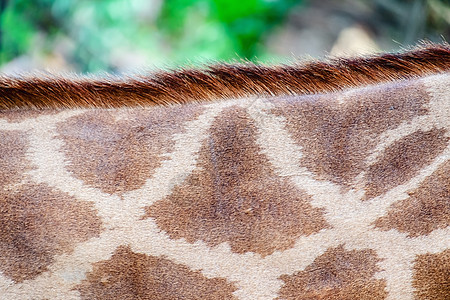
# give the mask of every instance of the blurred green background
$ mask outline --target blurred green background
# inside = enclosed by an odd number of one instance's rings
[[[338,56],[394,50],[411,45],[422,39],[438,42],[450,39],[450,0],[324,0],[315,1],[299,0],[42,0],[0,0],[0,71],[5,72],[17,72],[41,69],[57,71],[96,72],[102,71],[119,73],[157,68],[173,68],[177,66],[194,66],[215,61],[232,61],[243,59],[264,63],[285,63],[300,57],[318,57],[328,54]]]

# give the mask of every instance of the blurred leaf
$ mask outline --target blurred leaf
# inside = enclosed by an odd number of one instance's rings
[[[293,8],[308,2],[304,0],[91,0],[10,0],[2,12],[0,21],[1,33],[0,63],[4,64],[19,56],[34,57],[48,57],[59,55],[68,64],[83,72],[110,71],[123,70],[128,65],[128,61],[136,59],[139,64],[149,63],[169,66],[208,60],[230,60],[239,58],[283,61],[282,58],[276,58],[266,49],[268,36],[285,21]],[[362,0],[347,0],[341,2],[352,3],[363,2],[379,13],[377,27],[392,40],[411,41],[427,37],[436,40],[441,35],[448,40],[450,32],[449,18],[450,0],[378,0],[374,1]]]
[[[258,46],[270,30],[284,19],[291,8],[302,1],[281,1],[253,0],[244,1],[228,0],[166,0],[159,21],[160,28],[173,38],[171,40],[174,48],[177,48],[177,43],[184,36],[192,33],[185,30],[192,15],[196,15],[200,12],[201,16],[195,16],[204,20],[205,24],[212,26],[221,26],[233,48],[228,49],[228,55],[223,55],[217,54],[217,58],[234,58],[236,53],[239,57],[251,59],[261,52]],[[201,35],[207,37],[206,28],[200,27],[195,31],[205,30]]]

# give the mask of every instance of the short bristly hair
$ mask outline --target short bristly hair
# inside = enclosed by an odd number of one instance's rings
[[[146,106],[194,102],[231,98],[255,96],[316,94],[337,91],[349,88],[389,81],[412,78],[450,70],[450,46],[446,43],[433,45],[429,43],[400,53],[356,58],[336,58],[323,62],[311,62],[302,64],[273,66],[256,65],[251,63],[235,64],[219,64],[208,66],[202,69],[182,69],[175,71],[162,71],[147,75],[138,75],[129,77],[109,76],[101,78],[85,77],[73,75],[60,76],[44,74],[32,74],[24,76],[0,76],[0,109],[36,108],[40,109],[49,108],[55,109],[96,107],[101,108]]]

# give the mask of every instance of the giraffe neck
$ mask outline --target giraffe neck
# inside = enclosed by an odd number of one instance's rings
[[[54,95],[38,96],[61,87],[61,79],[33,78],[35,94],[26,89],[26,79],[7,79],[11,86],[0,88],[9,98],[4,98],[0,117],[0,299],[178,299],[445,299],[448,294],[450,262],[450,78],[448,56],[444,55],[441,69],[432,71],[426,60],[420,61],[424,71],[411,70],[410,74],[338,88],[291,93],[269,90],[265,93],[237,93],[220,101],[191,101],[170,105],[117,107],[97,99],[87,104],[59,102]],[[128,88],[122,83],[113,87],[126,94]],[[80,81],[63,83],[75,89]],[[97,84],[83,79],[83,85]]]

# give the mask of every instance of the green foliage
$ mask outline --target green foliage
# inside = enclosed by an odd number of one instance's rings
[[[2,30],[1,43],[2,48],[0,58],[2,63],[9,61],[20,54],[25,52],[29,49],[31,40],[34,34],[34,27],[27,18],[26,14],[19,14],[14,10],[9,7],[2,13],[0,22]],[[18,8],[19,10],[22,3],[18,1]]]
[[[290,0],[280,1],[258,0],[237,1],[223,0],[167,0],[164,4],[159,23],[160,29],[170,36],[170,42],[178,46],[182,49],[186,48],[199,52],[206,52],[211,54],[213,58],[228,59],[237,57],[251,59],[264,51],[260,43],[270,30],[282,21],[293,6],[297,5],[302,1]]]
[[[53,59],[61,59],[63,64],[78,71],[86,72],[123,70],[128,65],[127,60],[135,60],[141,65],[173,66],[212,60],[228,60],[245,58],[250,60],[273,59],[273,55],[267,51],[267,38],[279,24],[285,21],[292,9],[306,9],[312,0],[151,0],[0,0],[0,6],[7,4],[0,10],[0,64],[5,64],[19,57],[32,58],[45,63]],[[336,6],[348,4],[362,4],[371,12],[372,19],[365,22],[386,36],[384,40],[394,40],[407,45],[425,37],[436,39],[450,32],[450,0],[378,0],[374,1],[360,0],[333,0],[322,3],[324,8],[330,3]],[[304,30],[299,27],[297,31]]]
[[[270,30],[285,18],[290,8],[301,0],[170,0],[164,1],[161,8],[154,17],[141,14],[144,7],[148,7],[148,0],[141,0],[11,0],[1,15],[1,26],[3,34],[1,38],[0,63],[5,63],[21,55],[26,55],[33,52],[51,53],[55,47],[65,41],[64,50],[69,53],[66,55],[67,63],[85,72],[103,70],[114,71],[117,58],[121,50],[126,52],[135,51],[150,57],[154,63],[169,61],[176,63],[184,63],[188,60],[209,59],[253,58],[264,51],[260,43]]]

